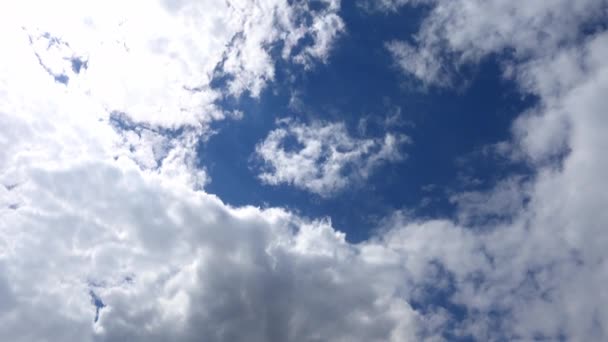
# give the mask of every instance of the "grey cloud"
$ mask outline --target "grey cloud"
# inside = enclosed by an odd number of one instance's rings
[[[137,169],[121,171],[109,165],[93,164],[65,171],[32,173],[29,184],[18,188],[32,202],[6,218],[2,238],[9,239],[13,251],[4,257],[8,270],[7,280],[17,291],[10,296],[20,304],[10,308],[0,321],[14,316],[13,324],[2,324],[2,335],[16,340],[24,335],[20,321],[26,322],[33,312],[47,313],[55,302],[54,320],[47,322],[52,333],[42,329],[31,331],[27,338],[37,340],[63,331],[63,340],[136,340],[159,341],[169,339],[223,341],[289,341],[346,340],[377,341],[413,339],[420,330],[417,321],[424,322],[397,293],[408,281],[395,265],[379,266],[369,262],[357,246],[350,245],[324,221],[304,221],[279,209],[228,208],[213,196],[184,189],[171,189],[140,177]],[[97,284],[93,290],[106,306],[100,310],[98,322],[94,322],[95,310],[89,296],[91,283]],[[19,227],[24,233],[20,235],[8,227]],[[72,304],[59,304],[67,298],[73,298]],[[132,281],[123,281],[128,274]]]

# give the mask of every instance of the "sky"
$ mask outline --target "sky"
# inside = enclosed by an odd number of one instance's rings
[[[28,1],[0,5],[0,235],[0,337],[12,341],[497,341],[525,340],[599,341],[608,339],[608,252],[608,182],[608,117],[608,1],[602,0],[509,1],[505,0],[226,0]]]

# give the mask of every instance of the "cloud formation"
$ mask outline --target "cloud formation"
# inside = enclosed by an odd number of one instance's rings
[[[463,65],[474,65],[491,54],[507,56],[518,62],[538,58],[542,58],[565,46],[578,43],[586,31],[601,30],[601,22],[606,18],[606,2],[602,0],[586,0],[574,2],[563,0],[551,3],[539,1],[530,1],[523,4],[505,0],[485,1],[481,0],[469,1],[444,1],[432,0],[426,1],[391,0],[378,3],[378,8],[388,11],[407,5],[411,6],[423,3],[431,7],[430,13],[423,22],[419,31],[412,37],[413,42],[397,40],[388,42],[386,46],[395,59],[400,69],[419,80],[426,86],[452,86],[461,81],[457,76]]]
[[[284,0],[262,1],[134,1],[127,5],[119,1],[96,2],[67,0],[50,4],[32,0],[4,8],[3,24],[14,39],[23,39],[24,34],[32,42],[31,47],[43,67],[71,90],[85,92],[98,101],[108,110],[127,113],[133,120],[173,128],[185,125],[197,126],[208,121],[225,117],[222,109],[215,106],[215,101],[223,96],[239,96],[246,92],[254,97],[258,96],[266,84],[274,78],[273,46],[280,47],[282,59],[312,66],[313,62],[326,59],[335,39],[343,31],[343,23],[336,13],[339,9],[339,1],[323,0],[319,9],[312,9],[308,2],[292,4]],[[218,77],[226,79],[227,92],[213,88],[211,82]]]
[[[292,120],[284,120],[279,122],[280,126],[269,133],[265,140],[256,146],[256,155],[264,162],[263,171],[258,177],[264,182],[271,185],[288,184],[324,197],[328,197],[349,186],[356,186],[352,183],[366,180],[376,168],[386,163],[400,161],[405,158],[405,154],[401,151],[404,144],[409,142],[409,138],[405,135],[387,133],[383,138],[359,138],[351,136],[343,123],[328,123],[317,121],[308,125]]]
[[[608,275],[605,266],[605,253],[599,245],[608,236],[604,233],[608,218],[600,207],[608,201],[603,175],[608,171],[606,161],[600,152],[608,143],[601,131],[606,129],[603,110],[606,101],[602,96],[607,84],[608,35],[602,25],[595,24],[608,18],[606,1],[560,2],[555,3],[531,2],[520,4],[504,1],[473,2],[437,1],[412,43],[390,41],[387,46],[404,72],[419,79],[425,85],[453,87],[463,65],[477,63],[491,55],[501,56],[505,77],[516,81],[522,92],[538,96],[539,103],[518,117],[512,128],[512,139],[502,144],[502,151],[515,160],[524,161],[536,170],[530,183],[522,183],[519,178],[506,179],[488,193],[463,193],[453,198],[460,206],[459,215],[463,223],[491,219],[476,239],[484,244],[484,252],[469,255],[473,260],[486,256],[490,268],[467,273],[468,280],[459,279],[451,299],[467,309],[468,317],[461,325],[459,333],[482,339],[535,339],[600,340],[605,338],[608,318],[600,285]]]
[[[453,195],[460,207],[458,220],[420,219],[398,212],[385,219],[375,237],[353,245],[325,219],[309,220],[279,208],[232,207],[201,189],[206,174],[196,167],[193,151],[207,121],[224,115],[212,100],[225,95],[208,87],[221,61],[220,73],[233,74],[223,92],[234,95],[247,90],[254,94],[272,79],[271,56],[263,46],[282,39],[287,56],[296,62],[323,59],[327,37],[335,37],[338,2],[330,2],[293,30],[281,29],[281,19],[308,7],[284,2],[180,2],[154,3],[143,18],[140,4],[69,2],[52,4],[25,2],[21,10],[2,8],[0,89],[0,337],[13,341],[412,341],[470,337],[480,340],[557,339],[597,341],[608,337],[607,269],[606,258],[608,211],[607,157],[608,34],[601,26],[591,31],[584,25],[606,15],[605,1],[527,2],[516,8],[505,1],[437,1],[406,56],[395,54],[405,71],[428,83],[450,86],[455,76],[444,67],[477,62],[491,54],[513,49],[513,56],[505,61],[504,73],[525,92],[539,97],[539,103],[516,119],[505,152],[514,159],[527,162],[536,171],[529,181],[508,177],[490,191]],[[389,134],[382,139],[353,138],[340,123],[302,124],[288,121],[271,133],[257,149],[284,163],[268,176],[284,181],[319,184],[309,190],[335,189],[355,174],[347,168],[357,167],[366,176],[382,160],[396,160],[395,147],[404,142]],[[445,65],[430,73],[407,61],[422,58]],[[307,33],[317,42],[293,54],[291,48]],[[302,166],[295,172],[283,167],[295,158]],[[295,152],[285,138],[295,136]],[[433,300],[438,293],[445,298],[444,304]],[[39,5],[40,16],[27,10]]]

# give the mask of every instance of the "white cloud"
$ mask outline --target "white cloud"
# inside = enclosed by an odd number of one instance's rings
[[[494,227],[504,221],[508,221],[525,209],[525,205],[529,198],[529,184],[521,177],[511,177],[498,182],[490,192],[486,191],[467,191],[454,194],[450,197],[450,201],[457,206],[458,219],[460,224],[470,226]]]
[[[607,104],[604,95],[608,83],[608,34],[596,22],[607,18],[605,1],[551,2],[534,1],[523,3],[504,1],[437,1],[412,44],[398,41],[387,44],[403,71],[418,78],[426,85],[457,86],[459,67],[477,63],[488,56],[508,52],[503,59],[504,75],[516,81],[522,91],[539,97],[538,104],[521,115],[513,124],[511,141],[501,144],[502,152],[509,151],[514,159],[526,161],[536,171],[530,183],[507,178],[490,191],[457,194],[452,198],[459,206],[458,214],[461,224],[485,222],[482,230],[472,229],[478,234],[474,239],[483,246],[482,250],[461,253],[458,258],[467,262],[487,260],[472,268],[466,264],[449,267],[448,255],[440,257],[441,263],[456,277],[453,301],[467,308],[470,318],[459,324],[458,334],[471,334],[478,339],[535,339],[602,340],[606,338],[608,319],[606,300],[599,288],[608,276],[604,244],[608,235],[604,232],[608,217],[601,207],[608,202],[606,183],[603,178],[608,171],[608,162],[602,153],[608,146],[608,140],[602,132],[608,128],[603,109]],[[467,235],[451,239],[467,241]]]
[[[51,4],[37,1],[27,1],[1,8],[3,37],[2,44],[8,48],[1,58],[3,90],[7,96],[2,120],[10,127],[18,128],[5,152],[8,161],[11,150],[17,148],[20,139],[33,134],[47,136],[48,149],[65,149],[79,132],[93,130],[95,135],[103,134],[103,144],[71,146],[73,159],[92,153],[85,148],[93,149],[107,157],[126,157],[134,159],[141,167],[162,172],[173,172],[184,167],[169,164],[169,160],[182,160],[181,165],[194,166],[194,148],[199,139],[204,139],[210,134],[208,126],[211,121],[236,116],[215,105],[222,96],[239,96],[245,91],[256,97],[274,76],[274,61],[269,52],[274,44],[284,43],[282,58],[299,64],[302,52],[293,54],[296,44],[319,53],[307,55],[306,63],[325,60],[336,37],[343,28],[342,20],[336,17],[340,2],[331,1],[320,11],[312,11],[307,1],[292,5],[283,0],[263,1],[143,1],[126,4],[115,1],[103,2],[67,0]],[[212,80],[219,76],[229,78],[226,89],[210,87]],[[117,123],[130,123],[128,129],[118,129],[118,135],[108,129]],[[191,181],[200,185],[207,181],[203,171],[195,171],[199,174]],[[319,26],[316,22],[324,22],[330,17],[334,25]],[[42,121],[32,127],[43,112],[48,112]],[[19,105],[27,106],[28,113],[19,113],[22,109]],[[50,127],[56,127],[56,132],[49,133]],[[47,160],[53,160],[57,155],[49,155]],[[312,39],[303,41],[308,34]]]
[[[439,57],[435,55],[437,51],[422,49],[417,49],[409,43],[402,41],[391,41],[386,43],[386,48],[391,54],[397,63],[397,67],[406,73],[415,76],[426,88],[430,85],[443,86],[452,86],[452,78],[454,70],[453,61],[449,59],[443,60],[438,60]]]
[[[36,53],[43,67],[56,75],[68,77],[68,90],[87,93],[109,110],[127,113],[135,121],[168,127],[197,126],[225,116],[222,110],[214,105],[214,101],[227,94],[238,96],[247,91],[255,98],[274,76],[274,62],[270,53],[271,46],[284,42],[283,58],[298,61],[305,57],[307,63],[326,59],[336,37],[343,29],[343,23],[336,14],[339,9],[339,2],[332,1],[323,11],[311,11],[307,1],[294,5],[285,0],[261,1],[132,1],[127,4],[120,1],[78,1],[66,0],[49,4],[34,0],[21,2],[17,5],[2,6],[3,23],[15,40],[32,39],[31,52],[22,51],[26,54]],[[209,87],[217,73],[229,77],[227,93]],[[72,68],[72,60],[87,61],[86,67],[76,75]],[[296,44],[304,45],[304,52],[294,56],[292,50]],[[313,38],[307,43],[301,39],[307,36]]]
[[[397,12],[400,8],[407,5],[412,6],[416,6],[426,4],[432,4],[437,0],[358,0],[357,5],[362,9],[368,12],[372,13],[376,12],[393,13]]]
[[[315,16],[311,25],[311,30],[310,34],[315,42],[315,44],[307,46],[299,53],[293,59],[310,69],[314,62],[318,60],[325,62],[328,59],[331,48],[337,36],[344,31],[345,27],[343,21],[335,12],[337,5],[331,5],[324,11],[324,15],[320,16]]]
[[[223,53],[213,39],[223,36],[206,34],[200,42],[195,29],[218,23],[191,17],[194,32],[171,32],[173,16],[185,7],[173,7],[168,15],[163,7],[151,8],[145,20],[126,5],[104,17],[104,8],[74,2],[72,10],[90,13],[92,17],[62,16],[69,8],[56,3],[39,11],[55,20],[43,16],[29,22],[46,28],[30,31],[12,24],[35,13],[4,11],[2,44],[5,48],[0,65],[0,218],[0,335],[11,341],[159,341],[163,340],[254,341],[358,340],[377,341],[415,339],[426,319],[415,313],[404,299],[395,295],[402,279],[389,268],[377,269],[325,221],[306,221],[280,209],[232,208],[199,189],[206,175],[193,164],[194,145],[202,134],[207,115],[217,115],[198,108],[198,93],[183,92],[183,87],[207,82],[214,57],[202,58],[196,44],[207,41],[210,55]],[[239,72],[256,74],[253,83],[247,79],[242,83],[254,90],[266,71],[246,64]],[[86,70],[71,70],[71,56],[85,56],[89,62]],[[173,39],[149,40],[155,29],[167,29]],[[181,34],[198,38],[187,50],[182,39],[173,40]],[[373,278],[387,278],[391,282],[352,287]],[[46,48],[53,39],[43,35],[48,28],[63,42]],[[115,31],[126,25],[134,30],[103,32],[104,19]],[[136,15],[134,21],[111,23],[124,14]],[[321,49],[313,49],[320,58],[328,46],[324,37]],[[55,75],[67,75],[67,84],[55,82]],[[104,308],[95,308],[94,297],[103,302]],[[198,13],[191,5],[184,11],[191,15]],[[183,112],[175,108],[194,103]],[[218,95],[204,91],[206,97]]]
[[[527,26],[528,6],[547,9],[545,2],[531,2],[495,22],[502,32],[512,32],[500,44],[529,54],[511,64],[512,76],[525,91],[540,97],[540,104],[515,123],[510,147],[538,171],[526,186],[507,180],[489,193],[461,194],[462,222],[414,219],[398,213],[386,220],[383,231],[368,241],[352,245],[326,220],[309,221],[277,208],[231,207],[195,186],[204,182],[204,174],[193,165],[193,142],[201,135],[200,129],[174,140],[157,126],[198,125],[207,112],[152,112],[143,109],[163,104],[170,108],[199,101],[198,97],[180,99],[183,84],[199,84],[211,59],[197,57],[200,52],[223,56],[222,31],[189,45],[180,41],[174,55],[146,56],[144,43],[131,46],[141,59],[128,59],[124,67],[112,59],[95,72],[93,51],[121,50],[111,44],[121,29],[104,22],[130,13],[145,30],[129,34],[128,42],[145,42],[137,36],[159,31],[177,15],[195,32],[169,33],[183,38],[216,24],[212,21],[197,21],[197,6],[185,1],[152,8],[149,17],[136,16],[142,9],[125,4],[113,13],[84,2],[27,5],[21,15],[3,7],[0,65],[0,336],[9,341],[195,341],[395,341],[442,340],[441,334],[472,335],[480,340],[541,338],[597,341],[607,339],[608,310],[604,286],[608,280],[606,263],[608,183],[606,96],[608,89],[608,33],[602,32],[581,41],[570,39],[577,24],[605,12],[586,12],[585,2],[558,2],[547,16],[561,20],[559,24]],[[310,155],[328,140],[346,148],[335,153],[342,160],[376,164],[373,155],[391,156],[395,145],[379,140],[352,137],[338,124],[304,126],[292,122],[274,132],[311,138]],[[478,23],[492,17],[495,0],[440,14],[454,23],[449,42],[464,42],[471,55],[496,52],[492,39],[477,39],[492,31]],[[68,44],[43,56],[44,69],[34,53],[44,54],[40,45],[33,49],[27,37],[44,31],[25,31],[14,24],[18,18],[47,28]],[[418,311],[410,303],[425,303],[430,288],[446,291],[449,301],[466,309],[468,319],[462,321],[436,303]],[[507,210],[511,218],[479,231],[465,225],[467,218]],[[112,127],[108,110],[125,110],[132,118],[136,128],[121,131]],[[534,30],[565,36],[566,45],[525,41],[522,37],[536,37]],[[88,70],[75,74],[67,57],[88,57]],[[90,40],[78,36],[88,27],[114,27]],[[91,291],[105,304],[96,323]],[[256,66],[242,66],[263,79],[267,70]],[[69,75],[68,86],[56,82],[50,73]],[[196,80],[163,83],[167,74]],[[68,10],[92,13],[80,24],[82,17],[65,15]],[[130,83],[129,65],[142,78]],[[530,198],[525,205],[517,206],[521,193]],[[159,74],[146,75],[149,66],[158,66]],[[570,151],[556,166],[556,141],[559,155]],[[199,42],[207,42],[210,50],[196,50]],[[242,83],[255,89],[256,79],[246,79]],[[437,9],[422,28],[433,25]]]
[[[505,0],[485,1],[481,0],[469,1],[456,1],[427,1],[433,6],[430,14],[424,21],[420,30],[413,38],[413,43],[402,41],[389,42],[386,47],[394,56],[401,70],[420,80],[424,85],[453,86],[458,80],[455,76],[462,64],[476,64],[487,55],[506,53],[511,54],[515,60],[524,60],[549,54],[559,48],[575,43],[579,40],[582,28],[593,28],[597,22],[606,16],[606,1],[589,0],[577,1],[560,0],[555,2],[535,1],[521,3]],[[386,10],[405,5],[419,4],[419,1],[392,1]]]
[[[84,163],[78,166],[59,170],[33,169],[27,175],[27,181],[9,191],[25,199],[18,211],[3,209],[1,229],[3,272],[8,287],[0,301],[12,305],[0,314],[0,332],[5,338],[17,341],[51,339],[71,341],[162,340],[303,341],[309,340],[392,341],[415,340],[430,318],[420,317],[398,293],[407,292],[407,278],[396,263],[371,262],[366,249],[385,249],[372,244],[363,248],[351,245],[325,221],[305,221],[279,209],[230,208],[213,196],[191,190],[170,179],[156,175],[144,174],[136,166],[120,168],[111,163]],[[90,290],[105,303],[94,323],[95,308],[91,303]]]
[[[316,121],[308,125],[291,120],[279,121],[280,127],[270,132],[264,141],[256,146],[256,154],[264,163],[264,170],[259,176],[262,181],[268,184],[275,185],[284,183],[293,185],[298,188],[326,197],[330,196],[358,181],[367,179],[376,168],[382,164],[404,160],[405,156],[401,150],[403,145],[410,141],[407,136],[388,133],[383,138],[359,138],[351,136],[343,123],[328,123]],[[290,141],[294,145],[289,147]]]

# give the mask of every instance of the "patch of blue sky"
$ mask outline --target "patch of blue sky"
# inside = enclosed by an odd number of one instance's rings
[[[77,74],[80,73],[81,69],[87,69],[88,67],[88,61],[77,57],[74,57],[70,59],[71,63],[72,71]]]
[[[95,308],[95,315],[94,322],[96,322],[99,320],[99,316],[100,310],[104,308],[106,306],[101,299],[94,291],[90,290],[89,294],[91,298],[91,303]]]
[[[170,138],[175,138],[181,135],[190,128],[183,126],[174,129],[172,128],[156,127],[153,125],[134,121],[125,113],[118,111],[111,111],[109,118],[109,122],[114,129],[118,131],[131,131],[140,136],[142,131],[148,131]]]
[[[240,110],[245,114],[241,120],[227,120],[215,124],[218,134],[199,146],[200,163],[205,166],[212,180],[206,189],[233,205],[283,206],[310,217],[330,216],[336,228],[347,233],[347,240],[355,242],[368,238],[378,221],[396,209],[405,209],[420,217],[452,217],[456,208],[449,200],[449,194],[454,191],[487,189],[509,174],[530,174],[526,167],[481,152],[484,147],[508,139],[511,122],[517,115],[534,104],[537,99],[520,93],[514,83],[502,78],[499,64],[502,56],[492,56],[477,66],[464,71],[458,76],[466,86],[459,90],[421,89],[397,70],[384,44],[392,39],[409,39],[418,29],[425,8],[405,8],[394,14],[366,14],[350,2],[344,2],[341,14],[348,31],[339,39],[326,64],[318,64],[311,70],[303,70],[302,66],[279,60],[276,66],[276,79],[256,100],[246,96],[224,99],[220,103],[226,110]],[[384,132],[386,119],[390,119],[399,112],[401,123],[390,129],[409,135],[413,142],[403,148],[408,157],[403,161],[382,165],[363,183],[357,183],[329,198],[323,198],[288,185],[263,185],[258,178],[260,163],[254,156],[255,147],[276,126],[275,120],[293,116],[304,122],[315,120],[344,123],[352,135],[379,136]],[[214,85],[220,88],[224,82],[219,78]],[[367,123],[362,131],[362,121]]]

